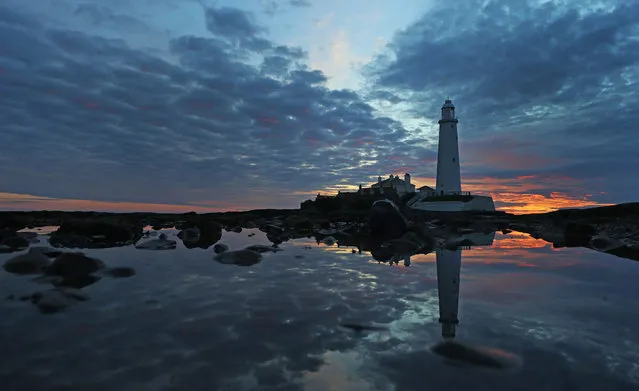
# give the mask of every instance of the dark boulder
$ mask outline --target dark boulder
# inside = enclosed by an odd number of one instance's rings
[[[105,264],[101,260],[89,257],[80,252],[74,253],[69,252],[67,253],[63,253],[54,260],[44,272],[49,275],[54,275],[71,278],[74,277],[88,275],[105,268]]]
[[[397,206],[391,200],[379,200],[374,203],[371,209],[369,219],[369,224],[371,236],[379,240],[387,240],[399,238],[406,232],[408,225],[406,218],[402,214]]]
[[[588,247],[593,236],[597,234],[597,229],[593,226],[589,224],[579,223],[575,222],[571,222],[566,224],[564,231],[564,238],[566,247]]]
[[[26,253],[18,255],[6,261],[3,266],[4,270],[10,273],[17,274],[40,274],[47,268],[50,266],[51,262],[49,258],[43,254],[35,251],[30,251]]]

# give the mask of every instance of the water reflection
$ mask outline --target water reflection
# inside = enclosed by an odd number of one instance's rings
[[[460,278],[463,250],[470,250],[471,246],[461,246],[455,249],[446,248],[436,250],[437,288],[438,292],[441,332],[442,337],[446,339],[453,339],[456,335],[456,328],[459,323],[458,314],[460,286]],[[459,242],[468,243],[477,246],[490,246],[494,243],[495,231],[489,234],[477,233],[468,234],[461,238]]]
[[[7,335],[0,358],[0,380],[9,390],[154,389],[182,390],[219,389],[258,390],[265,389],[369,391],[373,389],[415,391],[423,389],[425,372],[431,373],[427,382],[432,389],[524,390],[533,391],[542,389],[623,390],[639,383],[633,364],[637,362],[639,318],[629,309],[638,293],[636,282],[639,271],[636,263],[612,261],[606,254],[570,249],[557,250],[516,240],[517,235],[465,233],[456,238],[457,247],[412,249],[404,247],[406,242],[375,243],[362,236],[338,236],[331,247],[313,238],[293,239],[273,248],[264,232],[255,229],[224,233],[219,243],[227,244],[229,253],[250,249],[261,252],[260,262],[236,262],[237,254],[217,257],[213,250],[189,250],[178,239],[175,251],[141,251],[131,247],[86,250],[86,255],[103,260],[107,266],[125,265],[137,271],[131,279],[105,280],[82,288],[91,299],[60,314],[45,317],[17,300],[1,301],[0,335]],[[523,356],[525,365],[517,373],[503,372],[494,376],[472,368],[478,365],[500,365],[491,351],[441,349],[434,355],[431,346],[455,341],[494,347]],[[0,295],[30,294],[40,286],[27,279],[6,273],[0,274]],[[444,362],[464,355],[470,366],[447,366]],[[387,265],[380,265],[370,249],[382,254]],[[169,239],[176,239],[177,230],[165,230]],[[0,254],[1,262],[14,255]],[[525,277],[535,284],[522,285]],[[64,288],[63,294],[80,293]]]

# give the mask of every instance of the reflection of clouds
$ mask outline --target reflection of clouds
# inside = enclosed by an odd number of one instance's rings
[[[451,378],[463,389],[484,379],[476,372],[468,371],[469,380],[459,380],[459,368],[449,369],[426,350],[440,335],[435,254],[413,256],[411,267],[390,267],[371,262],[371,255],[334,252],[334,247],[318,246],[313,239],[284,241],[281,253],[265,253],[263,262],[248,268],[230,268],[212,261],[212,251],[186,249],[179,245],[174,252],[144,252],[126,248],[87,251],[87,255],[137,268],[136,280],[90,286],[92,301],[57,321],[43,322],[38,315],[0,301],[0,310],[11,316],[0,317],[0,335],[11,335],[0,353],[0,382],[38,389],[43,382],[52,382],[51,388],[72,385],[78,389],[159,389],[171,379],[167,389],[222,389],[225,384],[240,385],[248,390],[287,385],[288,389],[360,391],[377,388],[386,390],[389,382],[406,390],[423,388],[425,369],[434,373],[428,384],[444,387]],[[615,366],[616,373],[626,376],[639,359],[638,321],[627,310],[635,295],[625,296],[635,284],[635,280],[617,283],[617,274],[586,284],[576,276],[589,259],[606,263],[605,254],[591,252],[591,258],[584,258],[572,249],[514,248],[516,241],[501,249],[499,241],[511,239],[498,234],[493,246],[462,251],[459,337],[523,353],[527,372],[539,376],[548,364],[568,365],[555,356],[549,361],[528,352],[535,349],[558,349],[557,357],[570,357],[577,364],[587,362],[590,372],[605,371],[605,365]],[[240,233],[224,232],[222,241],[239,248],[265,241],[263,236],[248,237],[249,229]],[[386,325],[389,331],[357,335],[338,326],[341,322]],[[9,277],[0,273],[0,297],[16,292],[30,282]],[[549,264],[548,268],[522,268],[513,253],[536,265]],[[611,263],[610,269],[630,273],[632,264]],[[609,301],[598,300],[593,285],[612,297]],[[574,262],[574,268],[552,270],[552,264]],[[600,389],[615,389],[616,384],[604,379]],[[35,367],[46,369],[52,377],[30,370]],[[518,390],[521,378],[507,384]],[[82,326],[82,334],[74,327],[68,329],[68,323]],[[564,377],[574,368],[565,367]],[[34,341],[40,341],[37,349],[32,349]],[[577,386],[584,384],[571,376]],[[502,260],[491,264],[485,259]],[[615,336],[608,333],[612,324]],[[86,359],[75,360],[79,353]]]
[[[353,377],[353,373],[355,373],[363,366],[363,359],[356,351],[344,352],[330,352],[323,353],[322,357],[324,364],[317,372],[310,372],[304,375],[302,381],[305,391],[347,390],[362,391],[374,389],[367,379]]]

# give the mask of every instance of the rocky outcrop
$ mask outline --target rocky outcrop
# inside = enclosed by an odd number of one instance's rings
[[[50,236],[49,243],[55,247],[78,248],[104,248],[131,245],[141,238],[143,233],[141,225],[125,221],[95,221],[86,220],[82,221],[71,221],[65,222]]]

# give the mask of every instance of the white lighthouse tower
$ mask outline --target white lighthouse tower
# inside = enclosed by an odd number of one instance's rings
[[[450,99],[445,100],[444,104],[441,109],[442,116],[439,122],[439,130],[438,153],[437,166],[436,191],[436,195],[457,194],[461,194],[461,180],[459,156],[458,139],[457,125],[458,121],[455,116],[455,107]]]
[[[439,320],[442,330],[442,336],[447,339],[456,337],[456,328],[459,322],[458,317],[458,309],[460,286],[460,274],[462,254],[462,247],[455,250],[439,249],[436,253],[436,259],[437,281],[439,301]]]

